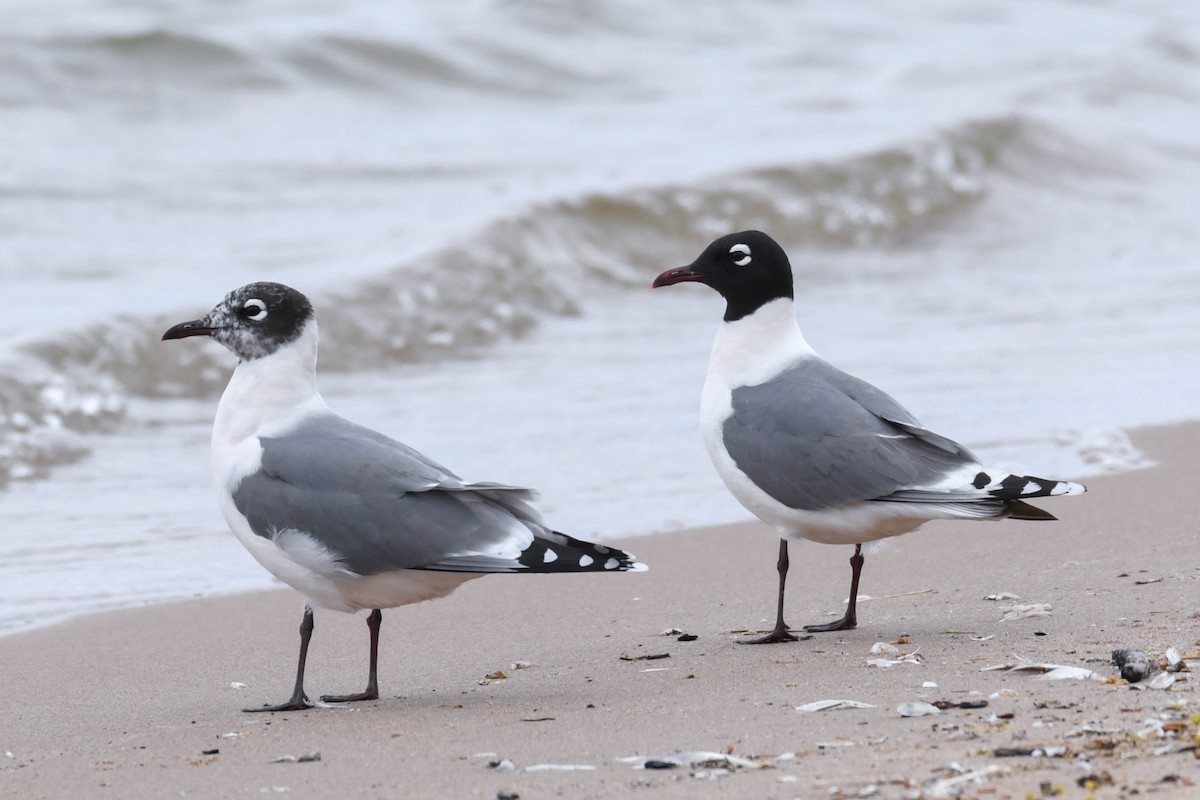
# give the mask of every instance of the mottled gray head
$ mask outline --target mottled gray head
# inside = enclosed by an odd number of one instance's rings
[[[768,235],[760,231],[750,230],[722,236],[711,243],[692,264],[665,271],[657,277],[653,284],[655,288],[683,282],[701,282],[718,291],[727,301],[725,321],[734,321],[753,313],[768,302],[782,297],[793,298],[793,279],[790,263],[782,247]]]
[[[294,289],[278,283],[260,282],[246,285],[230,293],[203,318],[176,325],[163,334],[162,340],[177,339],[194,336],[209,336],[227,347],[244,362],[269,355],[298,338],[308,323],[316,317],[307,297]]]

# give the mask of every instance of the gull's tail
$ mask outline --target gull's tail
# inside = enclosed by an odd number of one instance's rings
[[[1024,498],[1049,497],[1082,494],[1087,490],[1083,485],[1071,482],[1050,480],[1032,476],[1020,476],[1008,474],[995,478],[987,473],[979,472],[972,485],[993,497],[1003,500],[1008,518],[1019,520],[1044,521],[1056,520],[1056,517],[1040,508],[1024,502]]]
[[[535,537],[534,541],[521,553],[518,561],[527,571],[543,573],[572,572],[605,572],[646,571],[646,565],[636,561],[636,556],[619,549],[574,538],[560,532],[547,530]]]
[[[1002,473],[991,474],[979,471],[970,484],[921,489],[901,489],[877,500],[896,502],[926,504],[946,515],[973,518],[1009,518],[1021,520],[1056,520],[1053,515],[1024,501],[1030,498],[1036,498],[1082,494],[1087,488],[1076,483]]]

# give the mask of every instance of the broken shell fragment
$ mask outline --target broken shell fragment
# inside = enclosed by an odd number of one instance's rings
[[[901,703],[896,710],[901,717],[917,717],[941,713],[941,710],[933,704],[922,702]]]
[[[1168,672],[1161,672],[1145,683],[1145,687],[1151,689],[1165,690],[1171,687],[1177,680],[1176,675]]]
[[[319,751],[297,756],[289,754],[273,759],[270,763],[308,763],[321,761],[321,755]]]
[[[924,660],[917,649],[908,654],[900,655],[894,659],[881,658],[869,659],[866,662],[867,666],[875,667],[883,669],[889,668],[904,663],[919,664]]]
[[[802,713],[811,713],[829,710],[860,709],[873,708],[876,706],[857,701],[842,699],[830,699],[811,702],[797,707],[796,711]]]
[[[1052,605],[1049,603],[1031,603],[1027,604],[1019,604],[1006,607],[1000,621],[1003,622],[1026,618],[1048,616],[1052,614]]]
[[[1043,678],[1051,680],[1060,679],[1080,679],[1103,680],[1094,671],[1079,667],[1049,663],[1037,663],[1019,656],[1015,656],[1015,663],[1005,663],[982,667],[980,671],[986,671],[1005,670],[1010,672],[1017,671],[1039,671],[1044,672]]]

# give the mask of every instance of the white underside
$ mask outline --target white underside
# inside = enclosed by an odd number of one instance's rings
[[[345,612],[377,608],[389,608],[441,597],[480,574],[410,570],[399,570],[362,577],[351,572],[314,538],[299,531],[280,531],[271,539],[257,535],[233,503],[233,492],[245,477],[260,468],[262,453],[260,438],[283,434],[311,415],[329,410],[315,385],[315,368],[317,328],[312,322],[297,341],[271,355],[238,365],[220,401],[213,430],[212,465],[218,504],[227,524],[250,554],[274,576],[299,592],[314,606]]]
[[[914,530],[930,520],[961,518],[965,515],[941,504],[868,501],[827,510],[809,511],[787,507],[759,488],[736,464],[723,444],[723,425],[732,413],[732,390],[736,387],[761,384],[802,359],[816,356],[796,325],[792,300],[781,298],[765,305],[747,317],[722,324],[715,341],[702,394],[700,420],[703,443],[719,475],[735,498],[754,515],[775,528],[785,538],[832,544],[856,544],[900,535]]]
[[[312,606],[351,613],[362,609],[391,608],[445,596],[466,581],[482,575],[475,573],[463,573],[416,570],[398,570],[362,577],[346,570],[315,540],[299,532],[285,532],[272,540],[255,534],[244,516],[222,498],[221,506],[230,527],[249,553],[274,576],[299,592]]]
[[[219,504],[229,526],[249,553],[274,576],[300,593],[314,607],[352,613],[361,609],[392,608],[445,596],[465,582],[483,574],[404,569],[365,576],[357,575],[347,570],[316,540],[298,531],[284,531],[270,539],[254,534],[247,519],[234,507],[230,493],[218,491]]]

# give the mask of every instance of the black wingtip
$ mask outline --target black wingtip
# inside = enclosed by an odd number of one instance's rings
[[[574,538],[557,531],[549,531],[546,535],[537,537],[531,545],[522,552],[518,560],[528,571],[544,573],[577,572],[617,572],[646,571],[646,565],[636,561],[636,556],[623,550]]]

